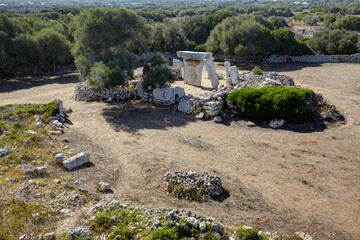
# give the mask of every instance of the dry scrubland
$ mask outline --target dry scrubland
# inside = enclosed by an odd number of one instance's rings
[[[73,97],[74,87],[78,81],[78,74],[73,74],[44,78],[13,79],[1,82],[0,95],[0,104],[47,103],[56,97],[64,100],[64,105],[72,108],[74,112],[70,116],[71,123],[66,126],[65,134],[59,138],[69,138],[69,147],[78,151],[87,151],[91,153],[91,161],[95,166],[72,172],[58,172],[63,176],[70,176],[83,182],[85,188],[94,189],[97,182],[104,181],[111,183],[113,193],[101,195],[105,199],[116,199],[141,206],[186,208],[215,218],[228,226],[237,226],[242,223],[268,231],[277,231],[284,234],[290,234],[296,231],[303,231],[318,239],[360,239],[360,107],[360,65],[352,64],[281,64],[260,66],[263,70],[273,71],[292,76],[296,84],[321,93],[330,104],[335,104],[347,120],[345,124],[330,124],[326,127],[316,126],[309,124],[301,126],[287,126],[282,129],[274,130],[262,125],[255,127],[247,127],[245,121],[233,119],[221,124],[210,122],[196,121],[190,116],[172,112],[170,107],[133,102],[110,104],[94,102],[76,102]],[[165,194],[163,182],[164,172],[180,169],[211,173],[220,176],[229,196],[224,200],[199,203],[176,199]],[[82,223],[82,217],[88,214],[90,206],[78,209],[70,217],[57,225],[57,232],[69,229]],[[211,81],[204,79],[204,88],[185,86],[180,82],[174,83],[186,88],[186,94],[209,90]],[[239,65],[240,71],[253,69],[248,63]],[[217,72],[224,72],[223,66],[219,62]],[[202,141],[203,149],[194,140]]]

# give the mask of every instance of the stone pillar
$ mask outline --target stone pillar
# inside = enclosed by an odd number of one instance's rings
[[[224,63],[225,69],[225,78],[226,80],[229,76],[230,78],[230,69],[229,71],[230,66],[230,62],[229,61],[225,61]]]
[[[235,85],[237,82],[239,77],[238,76],[238,68],[235,66],[231,66],[229,70],[231,79],[233,84]]]
[[[181,75],[183,78],[183,70],[182,72],[183,65],[182,61],[178,59],[173,59],[173,67],[180,70]]]
[[[204,62],[200,60],[188,59],[184,59],[184,83],[187,84],[197,86],[201,86],[202,74],[202,70],[204,63]]]
[[[210,77],[211,83],[213,88],[217,88],[219,84],[219,82],[215,67],[213,60],[213,58],[210,60],[205,60],[205,65],[208,73],[209,79]]]

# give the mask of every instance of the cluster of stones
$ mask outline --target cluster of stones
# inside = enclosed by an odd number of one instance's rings
[[[138,81],[131,81],[128,89],[110,88],[111,89],[101,90],[96,90],[92,89],[84,82],[80,83],[76,86],[75,87],[75,100],[82,101],[104,101],[108,102],[129,100],[139,97],[142,97],[137,95],[137,91],[135,89],[138,83]]]
[[[197,213],[184,209],[179,210],[177,209],[157,209],[141,208],[121,203],[115,200],[107,203],[96,203],[93,209],[94,214],[100,214],[105,211],[114,211],[119,212],[123,211],[129,213],[139,216],[140,222],[130,222],[127,227],[138,234],[134,239],[143,239],[144,236],[140,233],[145,231],[150,233],[169,225],[174,226],[174,228],[180,228],[182,232],[198,232],[199,235],[210,232],[215,239],[232,240],[239,240],[234,232],[233,236],[228,236],[223,225],[217,222],[214,218],[197,214]],[[97,236],[96,233],[91,232],[88,226],[84,225],[70,230],[65,234],[70,238],[84,238],[92,236]],[[284,239],[278,232],[267,232],[259,231],[258,235],[270,240],[279,240]],[[296,239],[312,240],[311,236],[302,232],[295,232]],[[113,229],[116,229],[116,225],[118,222],[118,218],[114,216],[110,218],[114,225]],[[243,225],[239,229],[252,229],[252,227]],[[111,235],[113,232],[110,232],[103,236],[105,238]],[[90,221],[95,217],[93,215],[90,219]]]
[[[177,228],[181,228],[182,232],[194,232],[195,228],[200,233],[210,232],[218,239],[229,239],[224,232],[224,227],[220,224],[216,222],[214,218],[200,215],[185,209],[180,210],[174,209],[150,209],[146,208],[142,209],[121,203],[115,200],[111,202],[102,204],[98,202],[93,208],[94,213],[99,213],[103,211],[121,211],[132,212],[138,215],[142,219],[141,222],[130,222],[129,227],[132,231],[143,230],[150,232],[160,229],[170,224]],[[70,230],[66,233],[68,237],[87,237],[94,233],[90,231],[88,226],[81,226]],[[111,218],[115,226],[118,221],[116,216]],[[135,237],[135,239],[141,239],[140,235],[139,237]]]
[[[206,171],[202,174],[197,173],[192,171],[176,171],[172,172],[166,172],[164,176],[164,180],[168,193],[175,197],[182,199],[194,200],[199,201],[207,200],[209,198],[219,196],[223,191],[222,183],[219,177],[210,175]]]
[[[344,116],[340,114],[335,105],[330,105],[325,101],[324,100],[321,94],[318,94],[314,93],[306,102],[309,107],[316,113],[318,113],[320,118],[331,122],[339,121],[343,121],[344,120]]]

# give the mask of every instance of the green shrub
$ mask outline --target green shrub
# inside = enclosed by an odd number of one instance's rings
[[[179,233],[177,228],[169,225],[166,225],[165,227],[158,229],[151,233],[146,239],[147,240],[175,240],[180,239]]]
[[[302,89],[291,87],[292,88],[282,86],[278,87],[272,87],[266,87],[258,89],[247,88],[238,90],[230,94],[228,98],[232,104],[237,107],[237,113],[238,117],[248,119],[254,121],[269,121],[273,119],[283,119],[288,123],[304,123],[313,120],[314,116],[314,112],[306,105],[306,101],[313,93],[313,91],[308,89]]]
[[[258,234],[258,230],[256,228],[246,229],[242,228],[244,227],[240,227],[237,231],[236,229],[235,235],[241,240],[262,240],[263,238]]]
[[[51,102],[47,104],[43,105],[42,109],[42,113],[43,113],[45,117],[55,116],[58,112],[59,114],[59,104],[54,101]]]
[[[144,63],[143,76],[143,86],[145,89],[152,88],[161,87],[165,86],[166,83],[169,83],[174,82],[175,78],[174,74],[172,72],[168,66],[166,64],[166,59],[160,54],[155,54],[154,56],[149,59],[147,63]]]
[[[263,74],[263,71],[257,66],[255,66],[252,71],[253,74],[258,74],[259,75]]]

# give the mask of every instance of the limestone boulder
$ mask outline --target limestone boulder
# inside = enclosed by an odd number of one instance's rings
[[[69,170],[71,170],[77,167],[79,167],[89,162],[90,160],[90,154],[87,152],[82,152],[74,156],[63,161],[63,166]]]
[[[153,98],[157,100],[164,101],[168,101],[173,102],[174,100],[174,89],[168,86],[161,88],[155,88],[153,91]]]
[[[193,110],[192,104],[187,101],[180,101],[178,108],[179,111],[187,114],[192,114],[192,110]]]

